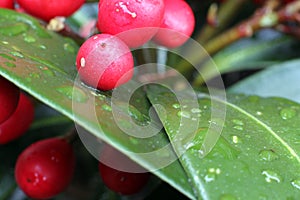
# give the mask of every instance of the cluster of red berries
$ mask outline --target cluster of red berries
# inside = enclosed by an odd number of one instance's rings
[[[183,0],[128,0],[124,1],[118,0],[100,0],[99,5],[97,27],[100,33],[89,38],[81,47],[77,55],[76,64],[81,80],[92,87],[102,90],[110,90],[127,82],[132,78],[133,74],[134,61],[130,49],[139,47],[152,39],[155,43],[171,48],[178,47],[185,43],[191,35],[194,29],[195,23],[193,12],[189,5]]]

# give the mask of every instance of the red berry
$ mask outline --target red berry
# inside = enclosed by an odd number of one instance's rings
[[[91,86],[98,89],[103,90],[110,90],[120,85],[125,83],[131,79],[133,75],[133,65],[134,67],[133,57],[127,45],[117,37],[107,34],[99,34],[93,36],[84,42],[84,44],[80,48],[77,55],[76,62],[77,69],[80,77],[82,81]]]
[[[34,107],[31,101],[25,94],[21,93],[20,95],[20,99],[17,107],[15,111],[6,121],[1,124],[0,125],[0,144],[5,144],[19,137],[28,130],[33,120],[34,116]]]
[[[162,25],[158,32],[153,39],[157,43],[161,45],[165,46],[169,48],[174,48],[180,46],[188,40],[194,30],[195,24],[195,18],[192,10],[190,6],[185,1],[181,0],[165,0],[165,12]]]
[[[53,18],[57,16],[62,16],[67,17],[71,15],[81,7],[85,1],[86,0],[17,0],[17,1],[22,8],[28,13],[41,19],[48,21]]]
[[[1,101],[0,110],[0,124],[2,123],[10,117],[13,113],[17,107],[19,99],[20,93],[19,88],[18,88],[12,83],[5,79],[1,77],[0,78],[0,103]]]
[[[13,9],[14,7],[14,1],[12,0],[1,0],[0,3],[0,8],[6,8]]]
[[[36,142],[32,144],[28,147],[19,155],[15,168],[15,176],[18,186],[23,190],[25,194],[32,198],[37,199],[47,199],[52,197],[56,195],[65,190],[71,181],[74,170],[75,158],[72,147],[65,139],[59,138],[51,138]]]
[[[99,10],[97,26],[101,33],[106,33],[114,35],[121,33],[123,34],[117,35],[130,47],[137,47],[142,45],[151,39],[156,32],[157,32],[157,28],[161,25],[163,17],[164,11],[164,4],[163,0],[129,0],[125,1],[115,0],[101,0],[99,4]]]
[[[105,185],[110,189],[118,193],[125,195],[130,195],[138,192],[145,186],[148,181],[150,177],[150,173],[138,173],[142,168],[137,164],[132,161],[127,157],[123,154],[113,148],[109,146],[105,146],[105,147],[101,153],[100,161],[104,161],[104,163],[99,162],[99,171],[102,179]],[[130,167],[132,172],[135,169],[137,169],[137,173],[121,171],[118,169],[126,169]]]

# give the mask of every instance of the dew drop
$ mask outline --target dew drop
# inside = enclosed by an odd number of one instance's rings
[[[11,53],[10,51],[10,54],[16,57],[20,58],[24,58],[24,55],[20,52],[16,51],[12,51]]]
[[[104,110],[109,112],[113,111],[112,110],[111,106],[107,105],[108,104],[104,104],[101,106],[102,110]]]
[[[245,130],[244,129],[242,126],[238,125],[237,125],[233,127],[235,129],[241,131]]]
[[[232,142],[236,144],[240,142],[240,140],[238,136],[234,135],[232,137]]]
[[[259,116],[261,116],[263,113],[259,111],[258,111],[255,113]]]
[[[44,75],[52,77],[56,76],[55,75],[55,73],[47,67],[41,66],[38,67],[42,70],[42,71]]]
[[[32,78],[36,79],[40,79],[40,74],[33,72],[34,73],[30,73],[29,76]]]
[[[243,126],[244,124],[245,123],[241,120],[237,119],[233,119],[232,122],[237,125]]]
[[[290,108],[285,108],[281,110],[280,113],[281,118],[285,120],[290,119],[296,116],[297,113],[294,109]]]
[[[173,104],[172,107],[176,109],[177,109],[181,108],[180,104]]]
[[[292,186],[299,190],[300,190],[300,179],[296,179],[291,182]]]
[[[280,183],[282,179],[280,175],[276,172],[271,170],[264,170],[263,172],[262,170],[262,175],[266,176],[265,177],[265,181],[269,183],[274,182]]]
[[[276,160],[280,157],[272,150],[263,150],[259,152],[259,156],[261,160],[267,161],[271,161]]]
[[[177,116],[186,118],[190,118],[191,116],[191,114],[189,112],[185,111],[179,111],[177,114]]]
[[[216,177],[216,175],[212,173],[209,173],[205,175],[204,180],[207,184],[208,183],[214,181],[215,181]]]
[[[137,139],[133,137],[129,137],[130,142],[135,145],[139,144],[138,140]]]
[[[191,111],[193,113],[201,113],[201,110],[198,108],[192,108]]]
[[[24,35],[24,41],[28,43],[32,43],[36,42],[36,38],[32,36],[28,35]]]
[[[74,86],[64,86],[56,89],[56,91],[57,91],[67,97],[68,99],[73,100],[80,103],[83,103],[87,101],[88,97],[84,91]]]
[[[75,53],[75,48],[73,47],[74,46],[69,43],[65,43],[63,46],[64,50],[71,53]]]
[[[38,45],[39,48],[45,50],[48,48],[46,46],[41,44],[42,45]]]
[[[83,56],[80,60],[80,63],[81,67],[85,67],[86,61],[84,57]]]

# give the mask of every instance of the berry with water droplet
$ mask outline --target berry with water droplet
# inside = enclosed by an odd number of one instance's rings
[[[119,1],[121,0],[102,0],[99,2],[99,6],[98,21],[97,26],[100,32],[114,35],[118,34],[118,38],[119,37],[130,47],[137,47],[142,45],[151,39],[157,31],[160,26],[162,22],[164,11],[164,0],[145,0],[141,1],[133,0]]]
[[[180,0],[165,0],[165,11],[162,25],[158,32],[154,37],[153,40],[157,43],[161,45],[165,46],[169,48],[175,48],[180,46],[184,44],[189,38],[194,31],[195,23],[195,19],[193,11],[187,2]]]
[[[33,120],[34,116],[34,107],[31,101],[25,94],[21,93],[18,105],[15,111],[6,121],[1,124],[0,125],[0,144],[5,144],[19,137],[27,131],[31,124]]]
[[[19,87],[18,89],[15,85],[4,78],[2,77],[0,77],[0,103],[1,101],[0,110],[0,124],[7,120],[13,113],[16,109],[18,104],[20,94]]]
[[[118,193],[125,195],[129,195],[134,194],[140,191],[146,184],[150,178],[150,174],[137,164],[129,159],[129,158],[115,149],[109,146],[105,146],[101,152],[100,160],[99,165],[99,171],[102,179],[105,185],[110,189]]]
[[[47,199],[52,197],[58,194],[66,189],[70,182],[74,171],[75,159],[74,153],[72,147],[65,139],[61,138],[51,138],[39,141],[32,144],[23,151],[19,156],[16,163],[15,170],[15,175],[16,181],[19,186],[24,192],[28,196],[35,199]]]
[[[103,90],[110,90],[125,83],[131,79],[133,75],[133,68],[134,64],[133,57],[127,45],[123,41],[116,37],[112,35],[106,34],[98,34],[91,37],[83,43],[78,52],[76,60],[76,64],[79,75],[82,81],[91,86],[98,89]]]
[[[62,0],[64,1],[58,0],[17,0],[17,2],[20,6],[23,9],[28,13],[43,20],[48,21],[55,17],[59,16],[62,17],[67,17],[71,15],[81,7],[85,1],[86,0]]]

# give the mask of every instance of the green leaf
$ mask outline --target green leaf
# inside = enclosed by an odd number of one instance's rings
[[[299,85],[300,70],[299,66],[300,64],[300,60],[295,60],[289,61],[272,66],[271,67],[253,75],[241,81],[229,88],[228,92],[229,91],[233,93],[241,93],[251,95],[257,95],[265,97],[277,96],[287,98],[294,101],[300,103],[300,83]]]
[[[241,70],[257,69],[267,67],[273,64],[286,60],[299,57],[299,41],[291,37],[283,35],[278,35],[274,33],[270,32],[262,32],[259,36],[252,38],[243,39],[225,48],[212,57],[214,62],[215,63],[210,62],[204,63],[201,69],[202,75],[209,79],[219,74],[215,74],[214,66],[211,66],[212,64],[217,66],[218,69],[221,74]],[[202,77],[199,75],[195,80],[196,85],[203,82]],[[275,36],[271,36],[267,37],[263,35],[271,35],[275,34]]]
[[[285,99],[277,98],[261,98],[257,96],[228,96],[227,102],[216,98],[211,98],[207,95],[199,94],[199,108],[193,108],[189,111],[184,111],[192,97],[186,95],[187,101],[179,107],[176,95],[170,95],[170,91],[162,87],[150,86],[148,96],[152,104],[159,104],[156,108],[158,114],[161,119],[176,152],[181,153],[180,160],[194,187],[198,194],[199,199],[299,199],[300,195],[300,141],[300,105]],[[202,147],[205,143],[204,139],[209,131],[220,125],[225,122],[220,136],[217,143],[209,154],[203,157]],[[185,130],[189,129],[189,125],[195,122],[198,117],[198,129],[194,133],[193,130],[178,142],[175,138],[183,134],[177,130],[181,127]],[[218,111],[218,107],[226,105],[226,119],[211,118],[212,111]]]
[[[111,98],[108,93],[101,93],[86,86],[76,79],[77,72],[74,65],[78,46],[69,39],[47,30],[35,19],[27,15],[19,13],[10,10],[0,9],[0,75],[8,79],[33,96],[71,119],[79,126],[90,132],[86,135],[81,135],[94,144],[100,145],[98,140],[104,141],[118,149],[147,169],[158,169],[151,172],[165,181],[189,197],[194,198],[193,192],[186,175],[180,163],[176,160],[168,166],[159,169],[161,164],[167,160],[176,158],[164,131],[159,131],[153,136],[146,138],[141,138],[129,135],[123,131],[120,127],[133,131],[132,126],[135,125],[142,128],[147,125],[152,125],[149,117],[143,114],[144,110],[139,111],[136,107],[147,109],[148,104],[144,94],[137,94],[137,97],[130,102],[134,105],[128,105],[122,102],[117,102],[116,108],[119,122],[117,122],[113,112]],[[159,127],[161,125],[155,122]]]

